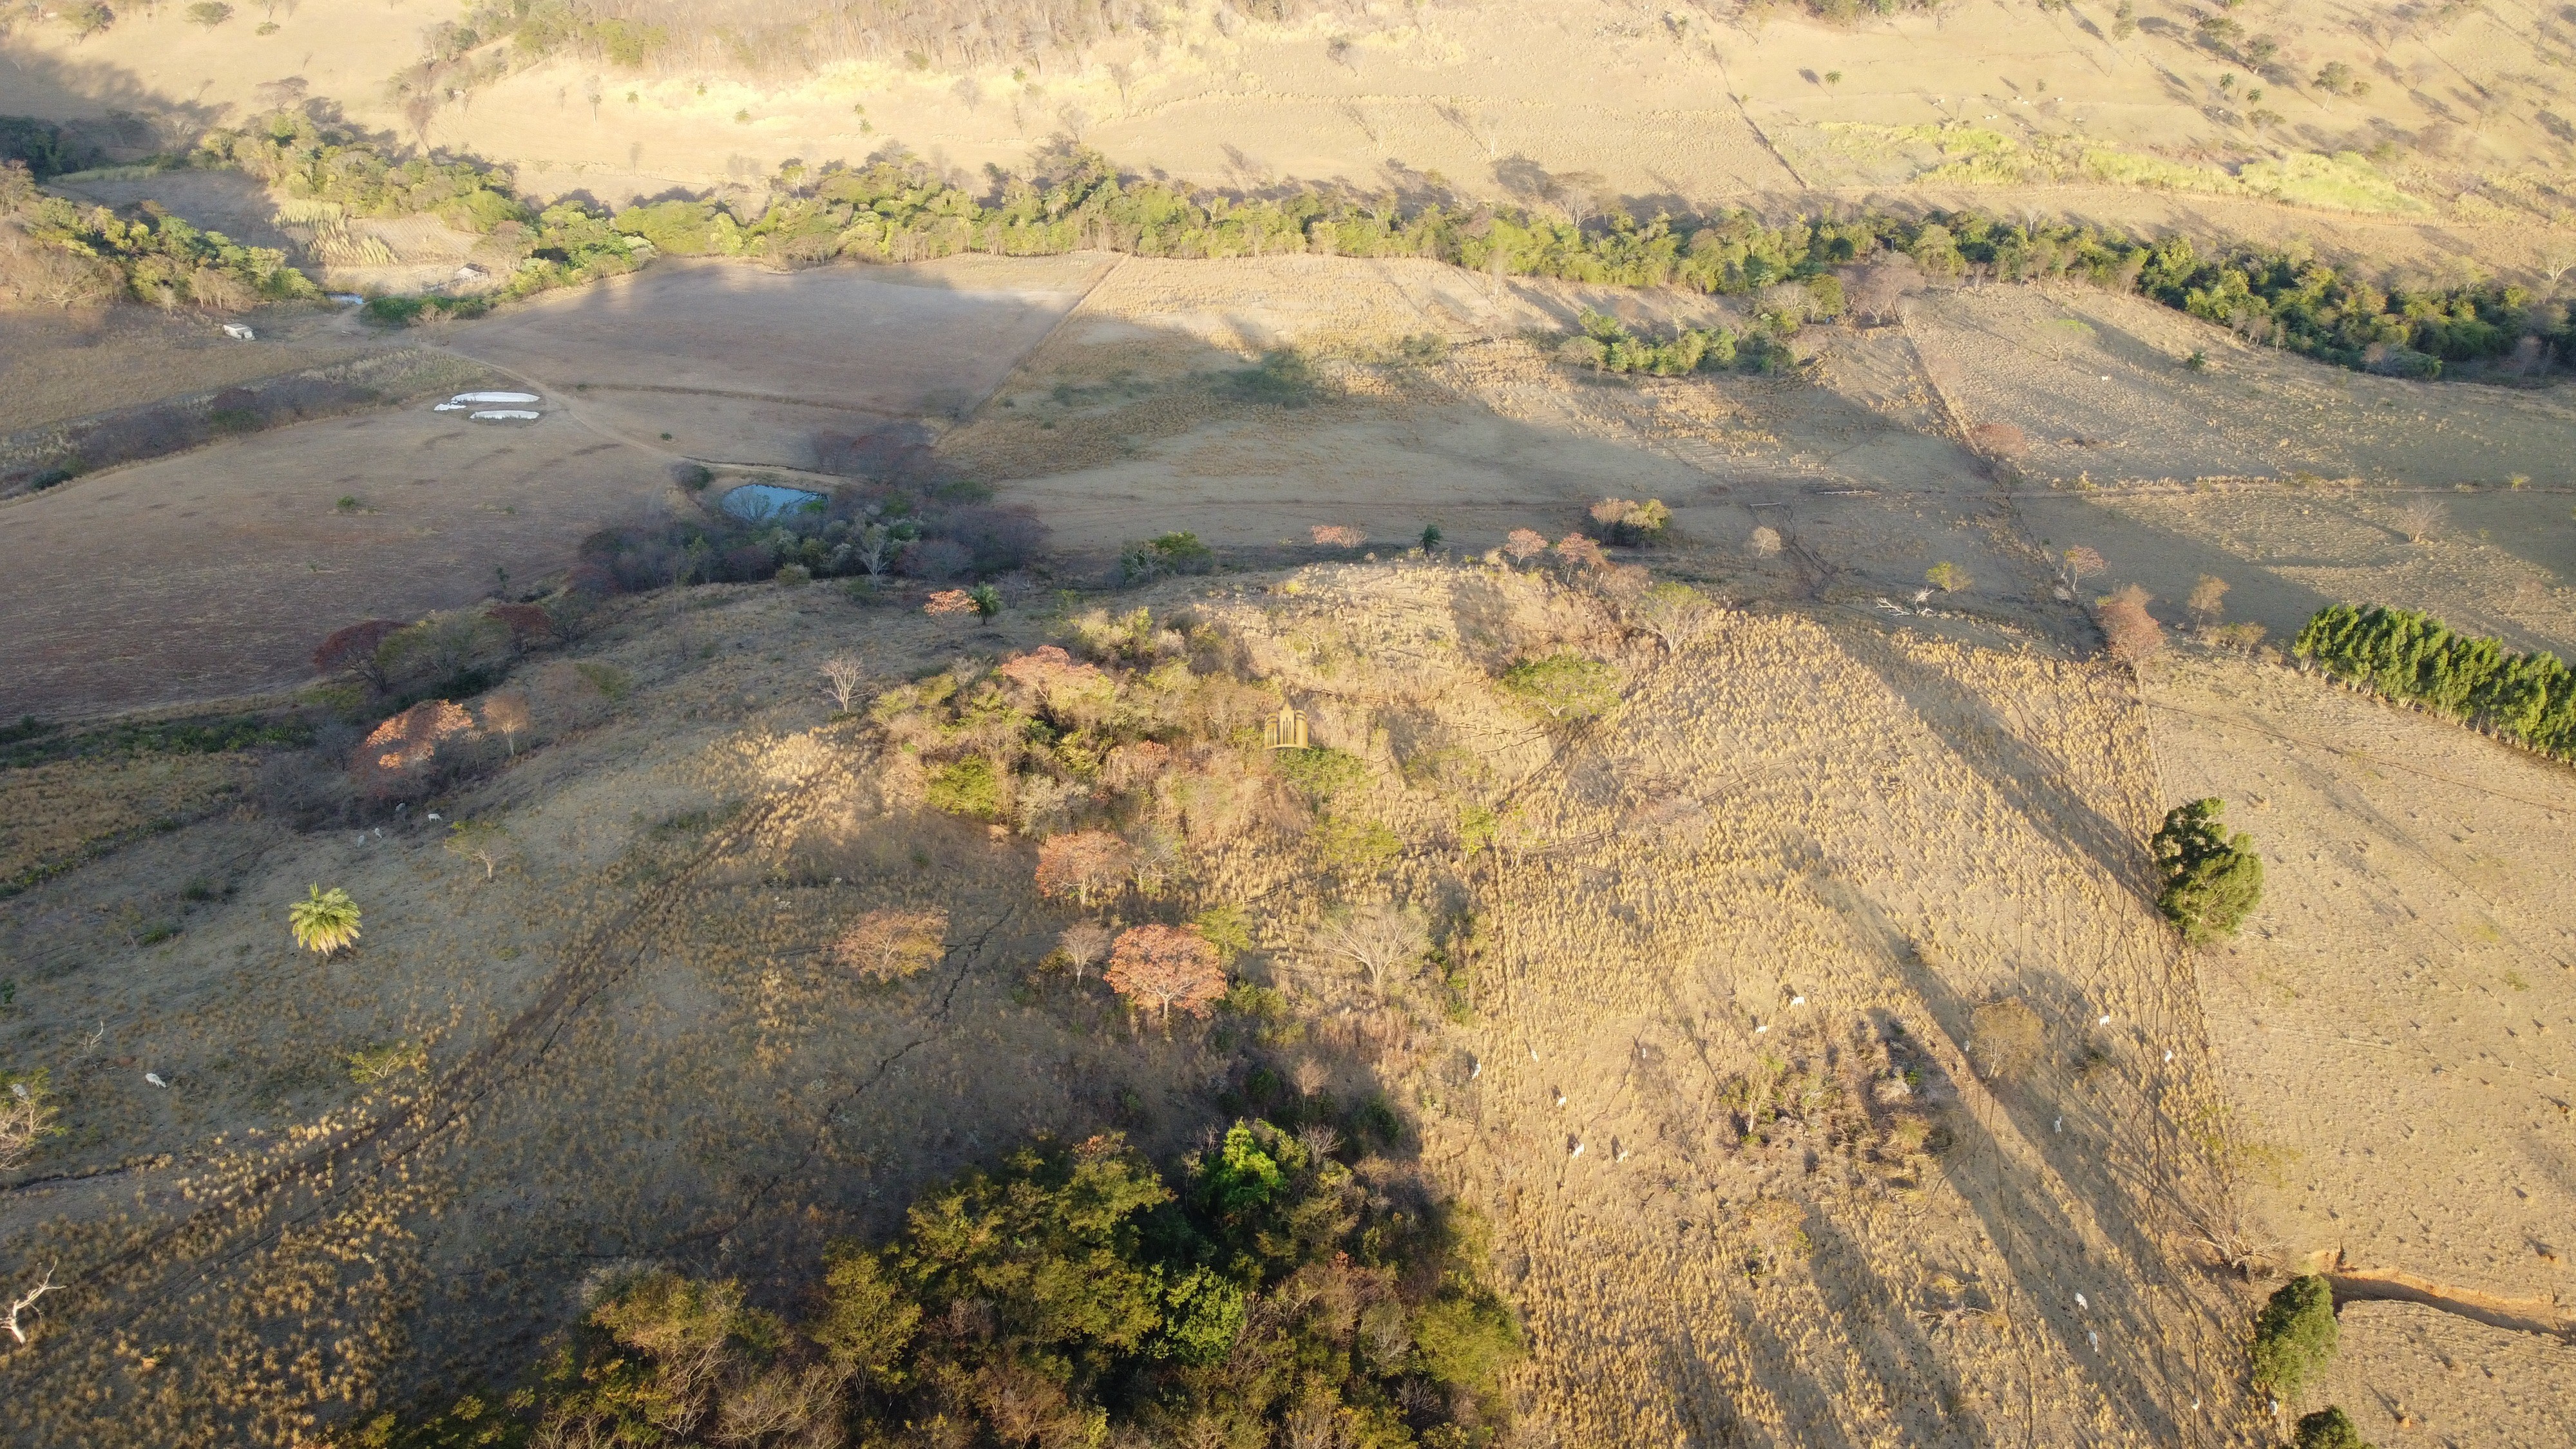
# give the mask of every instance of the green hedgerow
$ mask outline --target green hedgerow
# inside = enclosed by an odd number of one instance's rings
[[[2331,1361],[2338,1344],[2338,1326],[2329,1283],[2320,1275],[2307,1275],[2292,1280],[2274,1293],[2257,1316],[2252,1350],[2253,1378],[2256,1387],[2284,1399],[2292,1398]]]
[[[2163,880],[2157,906],[2175,923],[2186,941],[2198,945],[2232,935],[2260,901],[2264,869],[2248,835],[2227,833],[2219,820],[2225,802],[2211,797],[2174,808],[2152,841],[2151,850]]]

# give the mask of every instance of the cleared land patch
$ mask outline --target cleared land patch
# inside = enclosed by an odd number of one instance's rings
[[[1079,256],[1021,261],[970,257],[916,268],[832,268],[779,274],[741,265],[668,263],[599,285],[545,296],[454,333],[450,346],[576,400],[584,419],[615,435],[651,444],[670,433],[667,450],[703,460],[801,468],[817,467],[816,436],[861,434],[895,420],[968,411],[1069,309],[1109,259]]]
[[[89,713],[278,688],[310,676],[309,653],[328,630],[361,618],[456,606],[493,592],[499,567],[528,580],[565,567],[579,538],[607,518],[652,506],[669,486],[664,461],[557,419],[523,430],[488,429],[421,407],[294,426],[75,481],[11,504],[0,532],[0,561],[14,599],[12,632],[0,648],[0,713]]]
[[[2555,888],[2557,844],[2576,815],[2576,782],[2565,769],[2451,724],[2278,668],[2178,659],[2149,688],[2160,762],[2174,798],[2222,795],[2266,857],[2266,904],[2239,938],[2204,955],[2199,971],[2211,1029],[2242,1111],[2246,1187],[2285,1263],[2322,1253],[2356,1271],[2397,1270],[2503,1298],[2546,1298],[2571,1286],[2555,1243],[2576,1213],[2576,1193],[2562,1171],[2568,1130],[2562,1081],[2576,1066],[2576,912]]]

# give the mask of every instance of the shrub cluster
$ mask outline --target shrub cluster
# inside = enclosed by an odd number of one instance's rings
[[[377,143],[319,123],[303,110],[278,110],[241,129],[214,129],[200,139],[196,159],[203,165],[236,167],[269,184],[289,199],[333,202],[360,217],[391,217],[432,213],[459,230],[485,234],[502,222],[528,222],[531,214],[517,197],[508,172],[473,161],[422,156],[399,159]]]
[[[292,717],[218,716],[204,719],[117,723],[86,732],[44,722],[29,714],[16,724],[0,727],[0,768],[23,768],[62,759],[112,757],[130,758],[150,754],[200,754],[273,747],[298,747],[311,742],[313,732],[308,723]]]
[[[1128,583],[1143,583],[1164,575],[1206,573],[1215,567],[1215,553],[1192,532],[1171,532],[1148,539],[1130,542],[1122,549],[1119,562],[1120,577]]]
[[[1614,667],[1569,651],[1562,651],[1521,661],[1508,667],[1497,682],[1505,693],[1555,723],[1569,725],[1585,722],[1615,709],[1621,701],[1619,675]]]
[[[28,116],[0,115],[0,166],[14,161],[24,166],[37,181],[97,164],[100,158],[97,150],[52,122]]]
[[[2448,718],[2486,728],[2553,758],[2576,761],[2576,675],[2550,653],[2512,653],[2497,639],[2456,633],[2430,615],[2396,608],[2333,605],[2314,614],[2293,643],[2293,652],[2339,679],[2367,687],[2392,698],[2414,702]]]
[[[991,576],[1022,567],[1042,552],[1047,528],[1025,509],[989,504],[987,491],[973,484],[953,484],[923,491],[887,484],[852,483],[804,507],[755,519],[738,518],[710,500],[694,517],[601,530],[583,542],[569,580],[573,590],[592,595],[641,592],[676,584],[754,581],[776,577],[789,568],[802,569],[806,578],[853,577],[875,581],[892,575],[937,582],[965,575]]]
[[[2327,1366],[2338,1348],[2339,1330],[2329,1282],[2320,1275],[2298,1276],[2273,1293],[2256,1318],[2252,1348],[2252,1369],[2255,1386],[2284,1400],[2291,1399]]]
[[[1580,317],[1583,331],[1558,347],[1558,355],[1566,361],[1613,373],[1644,373],[1657,376],[1678,376],[1701,370],[1773,373],[1784,371],[1796,360],[1783,339],[1797,328],[1795,320],[1776,316],[1766,329],[1740,337],[1730,328],[1677,329],[1672,337],[1660,341],[1636,336],[1616,319],[1588,309]]]
[[[2374,1449],[2364,1438],[2347,1414],[2336,1405],[2304,1415],[2297,1421],[2293,1443],[2296,1449]]]
[[[120,297],[171,307],[184,305],[237,311],[267,302],[317,298],[319,290],[276,249],[241,247],[219,232],[204,231],[148,202],[127,217],[105,206],[86,206],[38,191],[23,163],[0,163],[0,222],[54,255],[69,254],[76,272],[55,285],[56,301],[102,300]]]
[[[1014,825],[1025,833],[1080,842],[1094,831],[1125,838],[1133,847],[1093,851],[1115,867],[1068,873],[1064,890],[1086,902],[1130,882],[1149,895],[1175,867],[1180,838],[1229,834],[1243,823],[1270,779],[1256,724],[1277,702],[1271,691],[1235,677],[1221,636],[1186,619],[1159,624],[1141,608],[1124,618],[1094,611],[1073,621],[1072,641],[1083,658],[1053,645],[1013,657],[988,670],[965,664],[889,690],[874,701],[869,714],[923,769],[928,804],[961,817]]]
[[[2346,367],[2423,377],[2438,376],[2445,364],[2500,358],[2513,351],[2526,335],[2542,335],[2566,361],[2576,340],[2563,308],[2543,308],[2521,287],[2492,282],[2389,290],[2296,251],[2238,247],[2204,258],[2185,236],[2150,247],[2138,274],[2137,289],[2156,302],[2232,328],[2250,339]]]
[[[841,1241],[826,1251],[805,1311],[791,1317],[749,1306],[743,1286],[651,1268],[608,1280],[578,1327],[521,1391],[497,1402],[469,1397],[438,1413],[381,1415],[338,1436],[351,1449],[459,1443],[833,1445],[856,1443],[1332,1443],[1465,1449],[1497,1443],[1508,1419],[1496,1378],[1521,1351],[1517,1322],[1488,1281],[1477,1223],[1407,1192],[1372,1192],[1337,1155],[1334,1134],[1288,1134],[1265,1120],[1242,1120],[1168,1181],[1116,1134],[1065,1147],[1039,1143],[921,1197],[899,1239],[879,1249]]]

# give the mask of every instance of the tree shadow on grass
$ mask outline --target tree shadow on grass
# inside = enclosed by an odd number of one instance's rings
[[[1986,697],[1901,655],[1884,633],[1872,628],[1846,627],[1833,632],[1846,657],[1870,670],[1960,762],[1984,780],[2047,840],[2071,854],[2091,861],[2105,876],[2145,898],[2150,892],[2145,847],[2125,826],[2104,816],[2069,779],[2065,763],[2021,736]]]
[[[2174,1142],[2162,1131],[2169,1107],[2157,1085],[2144,1086],[2125,1115],[2073,1096],[2052,1101],[2043,1089],[2061,1084],[2044,1071],[2027,1083],[1985,1093],[1963,1083],[1962,1105],[1942,1118],[1954,1141],[1938,1158],[1943,1176],[1978,1220],[2023,1299],[2015,1316],[2034,1313],[2048,1356],[2090,1384],[2153,1443],[2181,1442],[2185,1432],[2168,1401],[2211,1385],[2184,1346],[2195,1336],[2190,1325],[2168,1323],[2169,1305],[2153,1301],[2147,1289],[2169,1284],[2190,1267],[2167,1248],[2155,1220],[2186,1197],[2192,1184],[2172,1168]],[[1881,905],[1863,889],[1818,867],[1809,883],[1845,919],[1856,943],[1885,957],[1930,1018],[1915,1030],[1947,1038],[1946,1059],[1963,1063],[1977,1000],[1954,984],[1940,963],[1925,956]],[[2029,993],[2064,1021],[2077,992],[2052,970],[2024,968]],[[2152,1124],[2141,1141],[2136,1122]]]

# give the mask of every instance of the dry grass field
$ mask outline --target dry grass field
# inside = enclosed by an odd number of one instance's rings
[[[8,504],[0,536],[15,626],[0,644],[0,716],[83,714],[274,690],[303,680],[314,643],[341,622],[455,607],[493,592],[501,568],[524,585],[562,570],[587,532],[661,508],[677,460],[809,467],[818,434],[855,434],[929,409],[972,407],[1106,264],[1085,257],[1024,263],[967,258],[918,268],[766,274],[746,268],[673,266],[435,333],[428,361],[394,385],[399,409],[289,427],[95,475]],[[549,416],[529,428],[494,428],[427,410],[428,392],[521,381],[541,390]],[[204,370],[188,352],[156,357],[160,387],[240,380]],[[283,355],[304,361],[326,343],[362,350],[371,342],[327,318]],[[162,335],[113,317],[102,331],[155,347]],[[267,345],[226,343],[210,357],[217,368]]]
[[[2209,1034],[2232,1108],[2244,1209],[2241,1245],[2271,1263],[2336,1272],[2340,1291],[2367,1300],[2345,1311],[2347,1349],[2330,1388],[2377,1444],[2545,1443],[2568,1432],[2576,1388],[2565,1343],[2576,1328],[2564,1239],[2576,1213],[2567,1081],[2576,1058],[2576,921],[2547,863],[2576,811],[2576,790],[2565,770],[2453,727],[2282,671],[2196,658],[2158,672],[2146,693],[2158,764],[2171,797],[2218,794],[2232,802],[2232,820],[2262,842],[2267,905],[2240,939],[2201,958],[2197,973]]]
[[[275,812],[276,789],[0,903],[0,953],[19,988],[0,1041],[66,1093],[68,1131],[0,1193],[0,1256],[59,1276],[32,1350],[0,1361],[11,1438],[31,1444],[288,1442],[318,1422],[523,1363],[600,1263],[640,1258],[737,1276],[784,1303],[824,1238],[885,1232],[917,1187],[1023,1137],[1123,1125],[1160,1155],[1192,1145],[1249,1066],[1346,1098],[1385,1091],[1416,1124],[1401,1153],[1489,1217],[1531,1352],[1513,1379],[1526,1443],[2268,1443],[2269,1418],[2243,1388],[2243,1324],[2268,1282],[2241,1283],[2205,1239],[2242,1235],[2276,1268],[2334,1250],[2359,1299],[2417,1280],[2483,1318],[2407,1302],[2356,1302],[2330,1394],[2392,1442],[2508,1443],[2549,1429],[2568,1398],[2564,1350],[2495,1318],[2555,1314],[2566,1127],[2549,1094],[2570,1030],[2565,930],[2536,857],[2572,787],[2489,742],[2240,660],[2193,655],[2133,681],[1998,631],[1733,610],[1677,655],[1615,630],[1599,596],[1534,572],[1396,562],[1166,585],[1114,602],[1196,630],[1367,766],[1335,814],[1382,824],[1402,847],[1383,873],[1318,870],[1311,841],[1191,827],[1171,909],[1238,903],[1254,925],[1240,974],[1286,991],[1294,1032],[1132,1029],[1099,989],[1034,970],[1067,913],[1030,890],[1028,838],[923,810],[918,771],[860,720],[833,721],[814,669],[829,652],[863,650],[870,689],[1066,635],[1070,618],[1012,610],[986,631],[867,609],[823,589],[725,585],[636,601],[568,660],[529,667],[537,726],[505,768],[430,804],[504,829],[491,880],[418,813],[298,832]],[[2222,790],[2263,847],[2275,894],[2235,946],[2189,954],[2150,910],[2143,836],[2169,799]],[[1309,943],[1328,907],[1391,896],[1451,921],[1452,983],[1401,972],[1374,988]],[[911,983],[860,986],[820,950],[841,920],[883,903],[949,910],[949,955]],[[1569,732],[1524,713],[1490,683],[1500,662],[1560,647],[1605,658],[1624,682],[1615,712]],[[281,906],[313,880],[346,886],[368,911],[360,949],[338,961],[292,950]],[[1994,1057],[1981,1012],[2013,1000],[2037,1014],[2035,1052]],[[350,1079],[356,1053],[397,1065],[372,1085]]]
[[[650,268],[397,335],[321,305],[255,313],[257,344],[186,312],[0,313],[0,463],[142,404],[203,408],[217,389],[327,368],[378,387],[385,406],[286,426],[0,499],[0,1073],[45,1072],[65,1130],[0,1172],[0,1308],[50,1271],[27,1343],[0,1338],[0,1442],[86,1449],[311,1446],[361,1415],[507,1388],[582,1315],[585,1291],[641,1263],[742,1280],[759,1307],[806,1303],[824,1245],[885,1239],[922,1190],[1032,1135],[1119,1130],[1168,1168],[1263,1103],[1380,1105],[1398,1125],[1347,1146],[1357,1178],[1391,1203],[1425,1181],[1489,1223],[1525,1348],[1496,1447],[2282,1444],[2300,1411],[2334,1403],[2381,1449],[2576,1437],[2576,912],[2558,881],[2576,785],[2565,766],[2330,685],[2281,651],[2330,601],[2420,608],[2522,648],[2576,655],[2576,419],[2566,388],[2371,377],[2249,345],[2125,293],[2052,285],[1918,288],[1866,324],[1815,322],[1774,374],[1613,375],[1567,360],[1589,311],[1645,333],[1755,325],[1776,298],[1712,299],[1310,254],[1220,262],[1083,254],[794,271],[658,259]],[[509,164],[532,195],[745,188],[781,164],[908,149],[954,180],[1076,138],[1155,175],[1242,190],[1324,183],[1591,215],[1728,205],[1974,205],[2314,246],[2374,274],[2530,280],[2576,261],[2575,21],[2550,8],[2244,0],[2237,31],[2278,41],[2267,72],[2167,0],[1976,4],[1837,25],[1789,6],[1332,4],[1292,24],[1178,2],[1077,54],[963,69],[860,53],[818,20],[808,66],[764,69],[693,28],[632,67],[553,58],[407,109],[389,82],[457,15],[423,0],[318,0],[193,23],[151,5],[76,43],[56,20],[0,29],[0,111],[90,119],[135,155],[305,96],[393,138]],[[999,616],[931,616],[914,579],[699,585],[584,602],[583,627],[505,663],[530,722],[400,809],[354,791],[349,764],[374,716],[311,683],[330,630],[558,580],[586,535],[702,507],[686,465],[816,484],[852,468],[870,431],[932,441],[910,481],[986,486],[1052,542],[992,582]],[[1102,980],[1066,974],[1058,934],[1081,916],[1175,924],[1231,908],[1247,924],[1235,993],[1208,1021],[1131,1013]],[[2157,912],[2147,841],[2166,810],[2204,795],[2252,835],[2263,905],[2234,939],[2191,948]],[[2327,1274],[2343,1351],[2319,1384],[2270,1405],[2248,1380],[2249,1322],[2289,1274]],[[158,753],[5,724],[298,709],[311,746]],[[1042,643],[1104,667],[1157,725],[1058,729],[996,668]],[[69,183],[89,200],[165,202],[261,244],[305,244],[270,196],[220,172]],[[1513,531],[1576,532],[1603,498],[1658,500],[1672,526],[1589,568],[1490,553]],[[318,279],[418,288],[480,251],[426,214],[357,228],[385,246]],[[1106,905],[1042,896],[1040,842],[1076,821],[1115,823],[1136,853]],[[866,913],[944,911],[942,954],[908,980],[863,977],[833,944]],[[1380,974],[1328,950],[1328,927],[1373,908],[1419,911],[1427,945]],[[2136,584],[2174,637],[2135,669],[2104,654],[2094,599]],[[1554,659],[1615,685],[1597,716],[1549,719],[1513,668]],[[299,950],[286,905],[343,886],[365,909],[355,949]],[[1185,530],[1218,550],[1206,573],[1130,582],[1114,562],[1140,540]],[[1255,743],[1284,699],[1348,778],[1298,775]],[[428,409],[430,393],[502,383],[543,395],[526,426]],[[1706,593],[1700,626],[1656,636],[1639,589],[1685,580]],[[958,805],[961,750],[998,760],[994,805]],[[821,666],[856,658],[855,708],[836,712]],[[447,848],[462,821],[492,832],[480,857]]]
[[[577,540],[604,520],[654,506],[671,487],[664,462],[555,416],[526,429],[500,429],[429,411],[425,400],[396,411],[307,423],[89,477],[10,503],[0,529],[14,624],[2,649],[0,712],[75,715],[272,691],[309,678],[311,649],[332,629],[364,617],[459,606],[492,593],[498,567],[529,580],[566,567]]]
[[[0,435],[13,434],[168,397],[250,383],[280,373],[350,361],[384,348],[384,341],[361,334],[340,314],[272,309],[257,318],[260,340],[246,344],[224,336],[217,318],[119,307],[84,311],[0,310]]]

